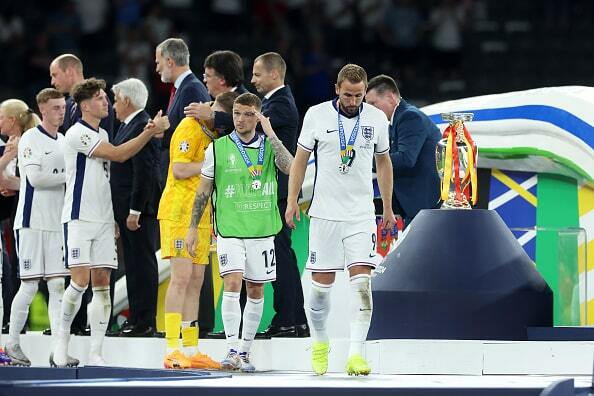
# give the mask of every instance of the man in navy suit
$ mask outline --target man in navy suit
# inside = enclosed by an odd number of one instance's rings
[[[63,134],[75,123],[82,117],[81,111],[76,104],[70,94],[72,87],[78,83],[84,80],[83,66],[81,60],[73,54],[63,54],[54,59],[51,63],[49,68],[52,85],[67,97],[66,102],[66,110],[63,124],[60,126],[59,131]],[[114,110],[108,98],[108,116],[100,121],[100,127],[106,130],[109,136],[110,143],[113,139],[114,129]]]
[[[155,334],[158,284],[158,272],[156,256],[158,233],[158,223],[156,217],[160,194],[159,177],[160,147],[159,140],[153,139],[137,154],[123,163],[111,162],[111,175],[110,180],[115,220],[119,227],[123,248],[130,316],[120,332],[120,336],[151,336]],[[143,130],[150,118],[148,113],[144,110],[148,97],[148,89],[139,79],[131,78],[114,85],[112,89],[115,99],[114,106],[117,118],[121,123],[113,142],[114,146],[120,145],[138,136]]]
[[[235,52],[228,50],[220,50],[214,52],[207,56],[204,62],[204,70],[203,79],[209,94],[212,98],[216,98],[220,93],[232,91],[240,94],[248,92],[243,84],[244,80],[243,62],[241,57]],[[186,116],[190,116],[200,120],[205,120],[214,119],[214,127],[219,133],[219,135],[225,135],[231,133],[234,128],[232,115],[224,112],[214,111],[209,103],[192,103],[186,107],[185,112]]]
[[[288,183],[288,176],[279,172],[278,179],[278,203],[279,211],[283,220],[283,227],[274,239],[277,267],[277,280],[273,282],[275,314],[268,329],[257,335],[258,338],[279,337],[309,337],[309,330],[305,314],[300,272],[297,265],[296,255],[291,245],[291,230],[284,221],[284,215],[287,205]],[[254,62],[251,82],[260,94],[264,95],[262,103],[262,113],[270,119],[271,125],[286,148],[294,155],[296,148],[299,123],[299,114],[290,87],[285,84],[286,63],[279,54],[270,52],[257,57]]]
[[[441,137],[438,127],[421,111],[401,98],[399,90],[394,79],[385,75],[379,75],[370,80],[365,98],[366,102],[382,110],[390,121],[390,155],[394,172],[394,197],[393,202],[394,212],[401,215],[406,227],[421,209],[431,209],[439,206],[439,188],[440,182],[437,172],[435,158],[435,151],[437,143]]]
[[[161,152],[161,187],[163,188],[166,182],[167,172],[169,164],[169,144],[174,131],[185,116],[184,111],[185,107],[194,102],[210,102],[210,97],[204,85],[191,71],[189,65],[190,57],[189,50],[186,44],[182,39],[176,38],[168,38],[156,47],[155,55],[156,69],[157,73],[161,76],[161,81],[168,83],[173,83],[167,113],[169,119],[170,127],[165,133],[162,143]]]

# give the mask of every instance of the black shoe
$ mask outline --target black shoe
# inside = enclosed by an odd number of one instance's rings
[[[90,336],[91,334],[91,330],[90,325],[87,325],[82,332],[81,336],[82,335],[85,336]]]
[[[107,329],[105,335],[107,337],[119,337],[120,335],[120,330],[117,330]]]
[[[44,330],[42,334],[45,335],[51,336],[52,335],[51,328],[48,328]]]
[[[153,337],[155,334],[155,328],[152,326],[147,326],[137,325],[135,326],[131,326],[125,329],[122,329],[120,333],[120,337]]]
[[[303,323],[305,324],[297,325],[295,326],[297,335],[296,336],[300,338],[305,338],[310,337],[310,331],[309,327],[307,323]]]
[[[297,337],[297,333],[295,327],[296,326],[278,326],[270,325],[265,331],[257,333],[255,338],[260,339],[266,339],[274,337],[285,337],[289,338],[293,337]]]
[[[221,331],[217,332],[208,332],[206,337],[203,338],[214,339],[225,339],[226,337],[225,333],[224,331]]]
[[[135,324],[129,321],[130,320],[125,320],[122,324],[120,328],[120,330],[121,332],[125,330],[130,329],[136,326],[135,325]]]
[[[70,334],[73,335],[81,336],[84,335],[84,329],[79,328],[75,327],[71,327]]]

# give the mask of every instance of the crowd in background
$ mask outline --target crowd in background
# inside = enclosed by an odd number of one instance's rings
[[[594,49],[583,40],[592,28],[593,8],[591,2],[580,0],[559,2],[550,0],[537,4],[529,1],[441,0],[215,0],[208,1],[182,0],[50,0],[42,2],[24,0],[17,2],[3,2],[0,8],[0,48],[4,60],[0,65],[0,98],[21,97],[29,103],[38,91],[47,85],[47,64],[59,53],[75,53],[84,59],[89,75],[101,75],[111,84],[129,75],[136,75],[148,84],[152,100],[148,107],[151,111],[167,105],[168,92],[154,72],[153,48],[166,37],[182,37],[188,42],[192,55],[192,65],[196,66],[214,49],[229,48],[250,59],[266,50],[278,51],[288,63],[288,81],[292,86],[301,113],[310,105],[331,98],[333,77],[340,66],[352,62],[362,65],[372,75],[383,73],[394,76],[407,83],[402,87],[407,97],[422,105],[447,99],[555,84],[592,84],[592,78],[580,61],[571,62],[572,54],[583,58]],[[555,73],[556,67],[566,73]]]

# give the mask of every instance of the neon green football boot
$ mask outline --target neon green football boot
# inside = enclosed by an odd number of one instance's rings
[[[327,371],[328,365],[329,343],[319,342],[314,342],[312,346],[312,367],[314,372],[318,375],[324,375]]]
[[[371,370],[366,360],[359,354],[354,355],[350,356],[347,362],[346,370],[349,375],[370,375]]]

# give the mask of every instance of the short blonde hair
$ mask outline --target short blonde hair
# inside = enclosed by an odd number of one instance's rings
[[[351,83],[356,84],[362,82],[364,82],[366,88],[368,84],[367,79],[367,74],[364,68],[355,64],[347,64],[339,71],[337,81],[337,85],[340,87],[343,81],[347,80]]]
[[[53,88],[43,88],[36,96],[36,101],[38,105],[38,106],[42,104],[46,103],[51,99],[57,99],[64,98],[64,95],[59,91]]]
[[[261,108],[261,101],[259,97],[254,94],[248,92],[240,95],[235,99],[234,103],[246,106],[251,106],[255,107],[255,109],[259,111]]]
[[[0,109],[6,117],[15,117],[17,123],[21,129],[21,132],[26,131],[40,124],[41,122],[40,118],[35,113],[26,103],[18,99],[7,99],[0,104]]]

